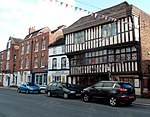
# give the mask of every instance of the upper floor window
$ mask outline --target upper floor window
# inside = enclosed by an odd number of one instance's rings
[[[54,46],[53,50],[53,54],[56,54],[56,48]]]
[[[45,50],[46,44],[46,40],[44,40],[46,39],[42,40],[42,50]]]
[[[27,56],[26,61],[26,70],[29,66],[29,60]]]
[[[21,70],[23,67],[23,59],[21,57],[20,66]]]
[[[3,69],[3,62],[0,62],[0,71],[4,70]]]
[[[45,66],[45,56],[42,56],[41,59],[41,67]]]
[[[6,66],[6,70],[9,70],[10,66],[9,65],[9,61],[7,61]]]
[[[29,53],[30,49],[30,45],[28,43],[26,53]]]
[[[14,56],[14,61],[16,61],[16,53]]]
[[[57,59],[55,58],[53,58],[52,63],[52,69],[56,69],[57,67]]]
[[[115,23],[110,23],[102,26],[102,37],[107,37],[116,35],[116,23],[114,22]]]
[[[34,62],[34,68],[38,68],[38,57],[35,57]]]
[[[85,36],[84,31],[79,32],[75,33],[74,34],[74,42],[75,44],[84,43],[85,41]]]
[[[61,68],[66,68],[66,57],[62,57],[64,58],[61,58]]]
[[[0,60],[3,60],[3,51],[0,55]]]
[[[34,51],[38,51],[39,43],[40,42],[36,42],[35,45]]]
[[[7,60],[11,59],[10,58],[10,51],[8,49],[7,54]]]
[[[62,53],[65,53],[65,45],[63,45],[62,48]]]
[[[10,48],[11,44],[11,40],[9,40],[7,44],[7,48]]]
[[[22,46],[21,51],[22,56],[24,53],[24,46]]]

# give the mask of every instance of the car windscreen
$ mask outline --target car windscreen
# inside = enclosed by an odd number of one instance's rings
[[[74,86],[68,83],[63,83],[62,86],[66,88],[74,88]]]
[[[27,83],[27,86],[37,86],[33,83]]]

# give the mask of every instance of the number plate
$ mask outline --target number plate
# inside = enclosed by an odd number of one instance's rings
[[[129,96],[129,98],[134,98],[134,96]]]

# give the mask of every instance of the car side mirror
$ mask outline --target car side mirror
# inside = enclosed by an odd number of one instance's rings
[[[93,85],[90,87],[95,88],[95,86]]]

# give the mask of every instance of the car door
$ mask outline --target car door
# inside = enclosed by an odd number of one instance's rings
[[[58,82],[57,86],[56,91],[57,96],[62,96],[63,94],[63,87],[60,82],[59,84]]]
[[[27,88],[26,84],[22,84],[20,87],[20,89],[22,92],[26,92]]]
[[[103,85],[101,92],[100,96],[101,94],[101,97],[106,98],[107,98],[107,97],[110,93],[113,88],[114,84],[113,82],[105,82]]]
[[[49,90],[51,91],[51,94],[57,96],[57,91],[56,93],[57,87],[57,83],[53,83],[50,88]]]
[[[99,83],[94,84],[90,90],[90,94],[91,93],[93,97],[98,98],[96,97],[101,97],[101,94],[100,96],[102,89],[103,83],[101,82],[97,82]]]

